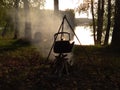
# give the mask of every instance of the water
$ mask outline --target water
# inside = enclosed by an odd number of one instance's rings
[[[94,45],[94,42],[91,30],[90,31],[90,27],[86,26],[88,27],[82,26],[76,26],[75,28],[75,32],[81,43],[81,45]],[[80,45],[80,44],[74,35],[74,40],[76,45]]]

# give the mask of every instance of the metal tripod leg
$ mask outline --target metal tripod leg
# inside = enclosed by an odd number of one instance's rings
[[[67,74],[69,74],[68,69],[68,61],[67,63],[68,58],[66,58],[67,54],[60,53],[59,55],[54,58],[56,58],[54,64],[53,69],[53,73],[58,75],[60,78],[65,70],[65,74],[69,75]]]

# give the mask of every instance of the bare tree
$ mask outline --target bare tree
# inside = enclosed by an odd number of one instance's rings
[[[114,47],[120,47],[120,1],[119,0],[115,0],[115,13],[114,17],[115,19],[114,26],[113,30],[112,39],[111,45]]]
[[[23,0],[24,5],[25,19],[25,39],[30,40],[31,40],[31,23],[30,14],[29,1],[27,0]]]
[[[107,22],[106,35],[105,36],[104,45],[108,45],[109,37],[110,30],[111,24],[111,0],[108,0],[108,4],[107,9],[108,13],[107,16]]]
[[[19,22],[18,24],[19,20],[18,15],[19,4],[20,0],[16,0],[14,1],[15,13],[15,20],[14,29],[15,27],[14,39],[17,39],[18,38],[19,28]]]
[[[104,2],[106,1],[102,0],[98,0],[98,8],[97,13],[98,11],[97,15],[98,13],[97,22],[97,44],[100,45],[101,45],[102,32],[103,28],[103,23],[104,9]]]
[[[59,0],[54,0],[54,11],[58,11],[59,9]]]
[[[96,28],[95,19],[94,15],[95,17],[94,8],[94,2],[95,1],[91,0],[91,8],[92,16],[93,28],[93,34],[94,40],[94,44],[96,44]]]

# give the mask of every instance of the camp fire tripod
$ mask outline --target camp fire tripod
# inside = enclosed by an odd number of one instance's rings
[[[66,32],[64,32],[64,22],[66,19],[66,23],[67,22],[69,26],[72,30],[74,33],[74,29],[72,29],[72,27],[68,21],[66,17],[66,15],[64,15],[62,22],[59,28],[57,33],[54,34],[54,41],[51,48],[47,58],[47,62],[49,58],[52,51],[53,49],[54,53],[58,54],[55,56],[55,57],[54,61],[51,66],[52,66],[52,73],[57,74],[59,76],[60,76],[64,73],[68,75],[69,74],[68,69],[68,64],[69,66],[67,55],[68,57],[67,53],[70,53],[72,50],[74,43],[75,42],[69,42],[71,41],[70,37],[70,33]]]
[[[68,64],[69,66],[67,55],[68,52],[69,54],[72,50],[74,43],[75,42],[70,43],[70,33],[62,31],[64,30],[64,20],[65,22],[65,19],[68,24],[71,30],[81,46],[81,43],[79,39],[75,33],[74,30],[70,24],[65,14],[62,21],[62,22],[58,30],[58,32],[54,34],[54,41],[48,55],[47,60],[47,62],[49,58],[53,48],[54,53],[56,53],[59,55],[55,56],[55,59],[52,65],[52,73],[56,74],[60,76],[64,73],[69,74],[68,69]],[[92,62],[89,57],[86,51],[85,50],[84,48],[85,53],[87,57],[90,62],[91,64]],[[67,34],[68,37],[67,38],[69,39],[65,40],[64,39],[64,38]],[[59,37],[59,41],[58,39]]]

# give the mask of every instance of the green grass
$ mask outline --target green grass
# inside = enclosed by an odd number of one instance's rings
[[[45,59],[47,59],[42,56],[42,52],[28,42],[24,41],[26,40],[1,40],[0,43],[0,90],[11,90],[9,89],[16,90],[47,90],[51,89],[74,90],[107,90],[119,90],[120,78],[120,53],[118,49],[111,49],[110,47],[96,46],[74,46],[73,51],[73,55],[72,59],[74,63],[69,69],[70,73],[70,75],[68,76],[64,76],[60,78],[56,77],[54,77],[50,74],[51,70],[49,62],[48,64],[44,63]]]

